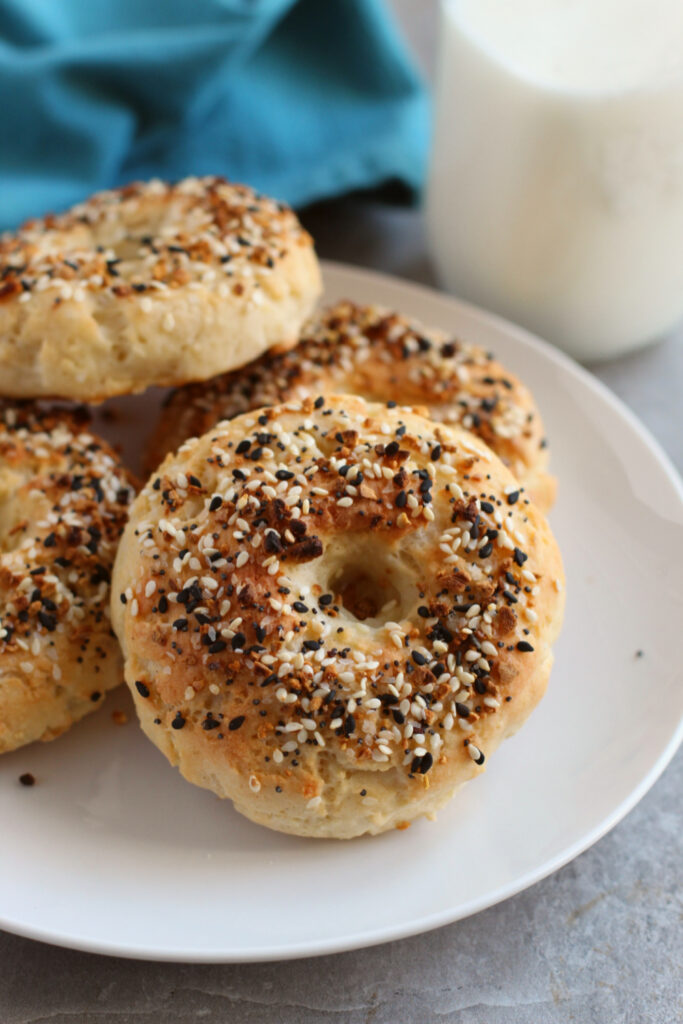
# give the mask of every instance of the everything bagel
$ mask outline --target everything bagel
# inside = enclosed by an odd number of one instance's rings
[[[122,682],[121,654],[110,627],[109,606],[110,575],[116,549],[134,493],[132,481],[109,446],[89,432],[87,414],[59,409],[43,411],[30,403],[0,403],[0,753],[39,739],[50,740],[100,705],[105,692]]]
[[[114,567],[112,619],[124,651],[126,677],[145,733],[188,780],[231,799],[240,813],[270,828],[302,835],[343,838],[399,827],[442,806],[462,783],[474,776],[499,743],[521,725],[545,692],[563,609],[563,570],[559,552],[544,517],[520,494],[517,479],[485,445],[462,428],[435,423],[409,409],[370,404],[355,396],[319,396],[255,411],[217,425],[167,458],[135,501]]]
[[[556,484],[547,472],[548,456],[540,414],[528,389],[488,352],[436,330],[429,330],[397,313],[375,307],[359,306],[347,301],[331,307],[307,325],[298,346],[284,353],[268,353],[249,365],[205,383],[187,386],[170,395],[149,448],[147,464],[150,473],[167,453],[176,449],[189,436],[200,436],[220,420],[267,405],[329,393],[353,393],[370,400],[425,407],[432,420],[464,426],[483,439],[506,464],[542,509],[551,507]]]
[[[143,390],[152,385],[172,385],[209,378],[251,360],[273,344],[293,344],[320,291],[320,272],[311,239],[290,209],[247,188],[216,177],[187,179],[175,185],[152,181],[98,194],[63,214],[32,221],[0,239],[0,394],[17,397],[59,396],[89,401]]]

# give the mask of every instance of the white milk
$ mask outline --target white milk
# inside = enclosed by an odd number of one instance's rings
[[[660,336],[683,315],[683,0],[444,0],[433,159],[428,191],[427,214],[433,255],[443,283],[456,294],[515,319],[582,359],[614,355]]]

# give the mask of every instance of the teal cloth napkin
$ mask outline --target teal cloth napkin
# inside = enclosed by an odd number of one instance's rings
[[[297,205],[360,187],[372,187],[396,178],[415,191],[423,179],[428,129],[427,95],[382,0],[0,0],[0,226],[12,227],[25,218],[66,207],[97,189],[154,176],[175,179],[191,174],[221,173]]]

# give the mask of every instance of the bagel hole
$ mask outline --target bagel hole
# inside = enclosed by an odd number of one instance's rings
[[[338,596],[340,602],[348,613],[360,621],[381,617],[388,618],[392,609],[399,606],[400,595],[388,578],[380,579],[359,566],[345,568],[337,579],[333,581],[333,590]]]
[[[347,615],[353,619],[370,624],[378,624],[403,617],[414,600],[414,583],[411,569],[397,553],[381,552],[364,546],[356,551],[353,560],[337,563],[328,577],[328,590],[335,595],[336,602]]]

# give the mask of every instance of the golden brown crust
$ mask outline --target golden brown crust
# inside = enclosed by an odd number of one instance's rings
[[[204,379],[245,363],[276,342],[293,343],[320,292],[320,274],[311,239],[288,207],[217,177],[189,178],[172,186],[156,180],[98,194],[63,214],[29,222],[16,232],[0,237],[0,393],[17,397],[60,396],[90,401],[141,390],[154,384],[169,385]]]
[[[549,509],[554,499],[554,480],[546,472],[548,456],[540,414],[529,391],[488,352],[378,307],[363,307],[344,300],[328,309],[306,327],[298,346],[286,352],[271,352],[239,370],[205,383],[183,387],[170,396],[148,450],[147,466],[151,473],[169,451],[175,451],[186,438],[203,434],[217,422],[255,408],[321,394],[350,393],[372,400],[426,408],[432,420],[464,426],[483,439],[523,483],[539,507]]]
[[[31,403],[0,403],[0,753],[39,739],[50,740],[100,705],[104,692],[122,682],[121,655],[109,619],[111,566],[134,492],[130,478],[109,446],[88,431],[88,416],[81,411],[42,410]]]
[[[269,827],[305,835],[345,837],[395,827],[442,805],[504,738],[519,726],[544,693],[562,615],[562,563],[544,517],[519,493],[518,483],[492,452],[463,429],[436,424],[409,410],[367,403],[355,396],[328,397],[253,412],[222,423],[166,460],[136,500],[115,562],[112,621],[124,649],[126,675],[144,731],[189,780],[232,799],[240,812]]]

